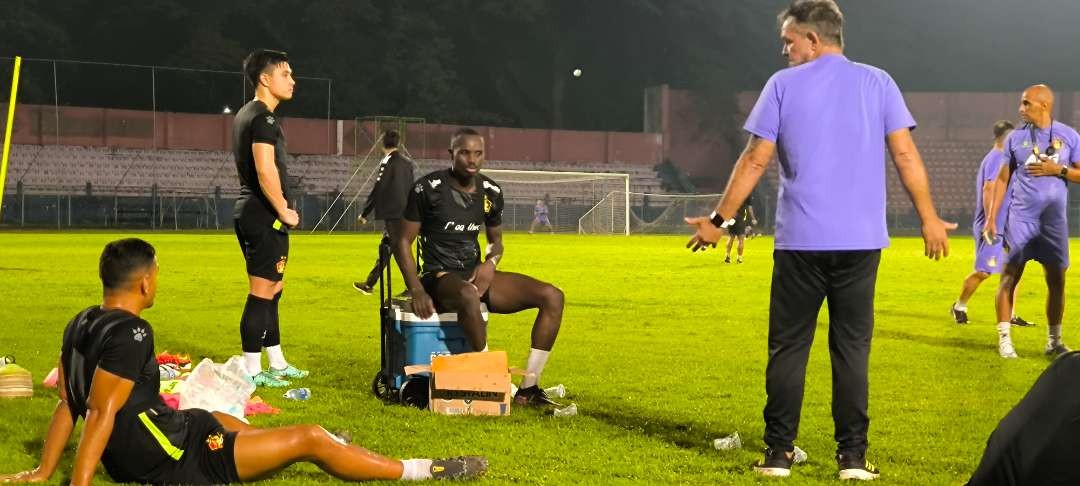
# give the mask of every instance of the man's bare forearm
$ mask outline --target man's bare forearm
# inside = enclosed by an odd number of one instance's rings
[[[287,209],[288,205],[280,185],[279,174],[276,167],[270,164],[270,166],[257,171],[259,182],[263,193],[267,198],[279,216]]]
[[[74,423],[66,401],[60,399],[56,406],[48,427],[42,451],[41,460],[37,470],[47,478],[52,476],[56,469],[63,452],[69,440],[74,427]]]
[[[422,286],[417,275],[416,262],[412,254],[411,249],[413,239],[403,235],[399,235],[393,246],[393,253],[403,276],[407,287],[410,291],[415,292],[419,289],[422,290]]]
[[[115,412],[90,409],[87,413],[83,433],[76,454],[74,469],[70,484],[78,486],[91,484],[93,475],[111,435],[115,421]]]
[[[749,196],[764,174],[771,158],[773,150],[771,142],[752,135],[746,147],[737,161],[720,202],[717,206],[716,211],[720,216],[726,219],[732,218]]]

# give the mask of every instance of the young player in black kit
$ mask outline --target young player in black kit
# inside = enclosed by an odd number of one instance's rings
[[[478,351],[487,349],[487,329],[481,313],[481,301],[494,313],[508,314],[534,308],[539,309],[532,331],[531,348],[527,363],[527,373],[514,400],[520,405],[554,405],[539,386],[539,379],[560,328],[564,300],[562,291],[552,285],[521,274],[497,271],[496,267],[503,254],[501,219],[503,207],[503,191],[495,181],[479,173],[484,161],[484,138],[472,129],[461,129],[452,136],[450,150],[453,167],[427,174],[416,181],[402,221],[402,231],[393,250],[412,297],[413,312],[425,319],[436,312],[456,312],[472,348]],[[419,234],[423,272],[418,276],[415,260],[409,249]],[[481,226],[485,228],[488,247],[483,263],[478,238]]]
[[[199,409],[173,410],[159,396],[160,379],[154,349],[154,329],[139,315],[153,305],[156,296],[158,268],[154,247],[141,239],[124,239],[107,244],[100,258],[99,273],[104,289],[102,302],[77,313],[64,330],[57,385],[60,398],[48,427],[39,467],[13,475],[0,475],[0,482],[35,482],[48,480],[55,471],[79,417],[86,421],[75,454],[71,485],[90,485],[99,460],[113,481],[125,483],[182,484],[225,484],[263,479],[296,462],[310,461],[336,478],[348,480],[387,480],[460,479],[478,476],[486,471],[486,460],[477,456],[441,460],[413,459],[402,461],[387,458],[348,443],[317,425],[302,425],[258,430],[228,415]]]
[[[279,118],[273,113],[279,103],[292,98],[295,83],[285,52],[257,49],[244,60],[244,73],[255,88],[255,98],[238,111],[233,123],[233,139],[234,155],[241,187],[234,211],[235,231],[245,259],[249,283],[249,292],[240,322],[240,332],[246,368],[257,386],[284,387],[289,385],[288,379],[305,377],[308,373],[289,364],[282,352],[278,307],[283,287],[283,278],[289,254],[288,230],[299,223],[299,214],[288,206],[287,189],[286,146]],[[262,370],[261,357],[265,347],[270,365],[267,370]]]

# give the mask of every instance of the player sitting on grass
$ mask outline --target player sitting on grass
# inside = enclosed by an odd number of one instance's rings
[[[109,242],[100,257],[99,272],[104,288],[103,302],[78,313],[65,328],[57,383],[60,397],[46,434],[40,465],[36,469],[0,477],[0,482],[44,482],[53,475],[79,416],[86,422],[77,448],[71,480],[72,485],[90,484],[99,460],[114,481],[162,484],[224,484],[263,479],[296,462],[309,461],[337,478],[348,480],[388,480],[453,479],[477,477],[486,471],[486,458],[466,457],[442,460],[412,459],[400,462],[349,444],[316,425],[302,425],[270,429],[256,429],[229,415],[197,409],[177,411],[168,407],[159,395],[159,373],[154,351],[154,333],[149,323],[138,316],[153,305],[157,286],[158,267],[153,246],[137,238]]]
[[[402,221],[402,230],[394,249],[395,256],[412,296],[413,311],[424,319],[437,312],[455,312],[473,350],[487,350],[487,329],[481,311],[481,301],[494,313],[509,314],[533,308],[539,309],[532,331],[532,344],[527,363],[527,373],[514,399],[518,405],[556,405],[539,386],[540,376],[559,331],[564,301],[563,293],[552,285],[521,274],[497,271],[496,267],[503,254],[501,219],[503,207],[502,188],[491,179],[479,173],[484,161],[484,139],[473,129],[461,129],[453,135],[450,148],[452,167],[430,173],[417,180]],[[418,235],[421,239],[422,274],[418,276],[415,260],[409,249]],[[478,236],[483,225],[489,245],[485,260],[481,263]]]

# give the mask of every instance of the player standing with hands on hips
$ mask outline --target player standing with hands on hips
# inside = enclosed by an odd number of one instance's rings
[[[245,75],[255,87],[255,97],[237,112],[233,125],[233,148],[241,189],[234,211],[235,232],[245,259],[249,283],[249,292],[240,322],[240,331],[245,364],[256,386],[283,387],[290,385],[286,378],[304,378],[309,372],[294,367],[287,362],[282,352],[278,308],[283,288],[283,278],[289,254],[288,230],[299,224],[299,214],[288,206],[285,139],[275,110],[281,102],[292,99],[295,84],[287,55],[283,52],[257,49],[246,58],[243,65]],[[262,370],[261,355],[265,347],[270,364],[267,370]]]

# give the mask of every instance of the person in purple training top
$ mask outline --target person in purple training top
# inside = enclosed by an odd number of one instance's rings
[[[715,245],[764,173],[773,154],[778,152],[780,181],[776,217],[774,262],[770,303],[764,441],[768,448],[753,470],[767,476],[789,477],[803,398],[806,368],[821,305],[828,298],[833,387],[832,404],[840,479],[877,479],[880,470],[866,459],[868,428],[868,363],[874,318],[875,285],[881,249],[887,247],[885,149],[890,151],[901,180],[921,218],[925,255],[936,260],[948,254],[947,230],[957,227],[938,218],[931,198],[926,171],[910,133],[916,125],[894,80],[883,70],[848,60],[843,53],[843,15],[833,0],[797,1],[778,15],[783,51],[791,66],[771,76],[743,128],[750,133],[749,143],[736,163],[724,194],[713,216],[686,219],[697,230],[687,246],[696,250]]]
[[[1062,341],[1061,330],[1064,307],[1065,272],[1069,265],[1068,227],[1066,214],[1067,182],[1080,182],[1080,136],[1073,128],[1052,119],[1054,95],[1047,85],[1034,85],[1022,93],[1019,113],[1026,125],[1014,131],[1006,140],[1004,151],[1007,162],[1000,171],[997,186],[1009,190],[1009,206],[1004,228],[1004,239],[1007,255],[996,298],[996,310],[998,319],[999,355],[1004,358],[1018,358],[1011,339],[1009,317],[1012,311],[1012,296],[1023,273],[1026,262],[1033,259],[1041,263],[1044,269],[1048,292],[1046,308],[1048,340],[1043,353],[1053,358],[1070,350]],[[997,212],[1006,202],[1006,191],[998,190],[984,228],[987,239],[997,238]]]
[[[984,158],[980,165],[976,183],[976,201],[973,227],[976,250],[974,271],[965,278],[960,296],[951,307],[951,314],[957,324],[968,324],[967,303],[982,282],[994,274],[1000,274],[1005,262],[1004,246],[1002,238],[998,238],[988,241],[982,237],[982,231],[985,224],[988,209],[993,202],[997,180],[1001,167],[1005,160],[1003,149],[1005,137],[1013,130],[1014,126],[1009,120],[999,120],[993,127],[995,142],[993,148]],[[1008,198],[1006,194],[1005,203],[998,209],[996,231],[1002,233],[1008,206]],[[1015,291],[1012,298],[1013,303],[1010,323],[1015,326],[1029,326],[1033,324],[1015,315]]]
[[[549,217],[549,210],[544,200],[538,199],[534,208],[534,219],[530,226],[529,232],[530,234],[534,233],[535,227],[539,224],[546,226],[551,234],[554,232]]]

